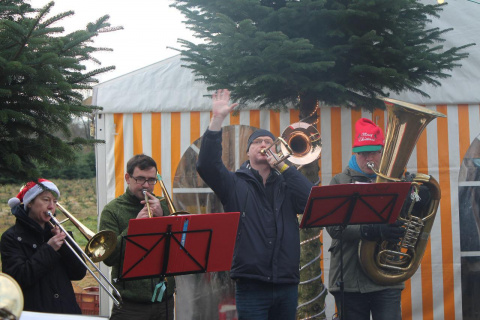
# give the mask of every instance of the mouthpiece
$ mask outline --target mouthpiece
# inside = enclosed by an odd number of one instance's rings
[[[375,166],[374,162],[368,162],[367,165],[369,168],[373,170],[374,168],[375,170]]]

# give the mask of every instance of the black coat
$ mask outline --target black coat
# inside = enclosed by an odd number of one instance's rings
[[[229,172],[222,162],[221,132],[207,131],[203,137],[197,165],[197,170],[201,177],[212,189],[221,201],[226,212],[241,212],[230,276],[234,279],[239,278],[249,278],[271,283],[294,284],[299,284],[300,241],[297,214],[302,214],[313,184],[292,166],[281,174],[274,169],[270,178],[273,190],[273,203],[269,201],[264,185],[255,176],[247,160],[237,172]]]
[[[57,313],[80,314],[81,310],[76,301],[71,280],[81,280],[86,274],[86,269],[70,249],[64,244],[57,252],[46,242],[52,237],[51,227],[47,224],[44,230],[34,221],[28,217],[22,205],[18,205],[11,210],[16,217],[16,223],[1,235],[0,249],[2,262],[2,271],[11,276],[17,281],[22,289],[24,297],[24,310],[40,312]]]

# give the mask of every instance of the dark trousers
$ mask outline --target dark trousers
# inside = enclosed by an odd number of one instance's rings
[[[168,300],[160,302],[152,303],[141,303],[130,301],[124,300],[122,306],[119,308],[115,306],[112,309],[112,314],[110,320],[174,320],[174,299],[172,295]]]
[[[246,279],[238,279],[236,282],[236,305],[238,316],[238,320],[292,320],[296,319],[296,314],[298,295],[298,284],[275,284]]]
[[[370,312],[373,320],[401,320],[401,289],[387,289],[369,293],[356,293],[346,292],[344,293],[345,301],[345,308],[344,306],[345,315],[342,320],[370,320]],[[341,311],[342,301],[340,292],[335,292],[334,295],[337,308],[339,315]]]

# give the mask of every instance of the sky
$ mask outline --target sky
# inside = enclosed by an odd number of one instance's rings
[[[107,13],[110,17],[109,21],[112,26],[123,26],[123,30],[107,33],[103,33],[94,39],[94,46],[113,48],[113,52],[104,52],[93,54],[97,59],[101,61],[102,65],[86,65],[90,69],[115,65],[117,69],[96,77],[101,83],[178,54],[175,50],[168,47],[181,48],[176,39],[180,38],[195,42],[200,41],[193,37],[193,33],[181,22],[185,19],[178,10],[168,6],[174,2],[169,0],[56,0],[49,16],[62,12],[73,10],[75,14],[60,21],[56,26],[62,26],[68,31],[84,29],[89,22],[93,22]],[[30,4],[34,7],[43,7],[52,0],[29,0]]]

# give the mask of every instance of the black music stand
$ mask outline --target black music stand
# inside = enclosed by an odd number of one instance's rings
[[[361,224],[371,224],[394,223],[399,215],[403,205],[411,186],[411,182],[399,182],[397,183],[343,184],[327,186],[313,187],[310,194],[303,216],[300,226],[300,228],[306,228],[336,226],[340,226],[340,281],[339,285],[342,298],[341,315],[341,320],[346,320],[344,316],[344,307],[345,303],[344,296],[343,267],[343,231],[348,225]]]

